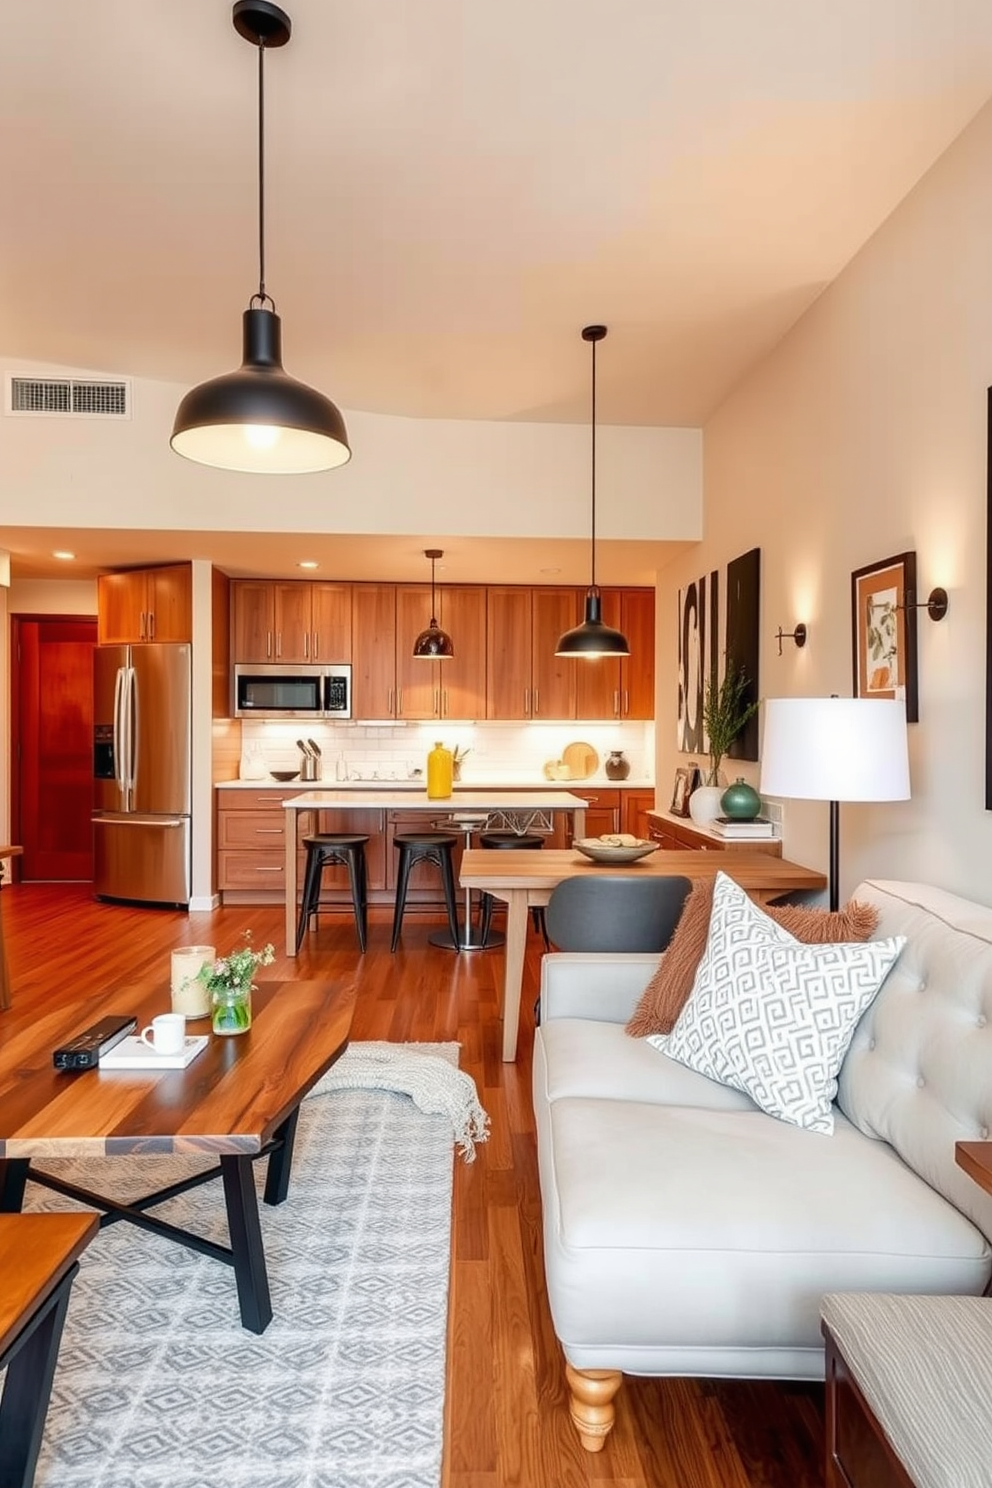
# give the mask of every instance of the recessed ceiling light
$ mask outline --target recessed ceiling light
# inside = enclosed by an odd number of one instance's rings
[[[297,567],[310,570],[319,568],[319,563],[314,560],[302,560],[298,562]]]
[[[76,556],[75,553],[65,550],[55,550],[52,556],[57,559],[67,561],[74,560]]]

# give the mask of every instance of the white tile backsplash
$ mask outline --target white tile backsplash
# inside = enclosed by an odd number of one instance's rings
[[[341,759],[348,778],[408,779],[415,769],[426,770],[426,755],[436,741],[470,751],[462,767],[461,783],[543,783],[543,763],[559,758],[567,743],[585,742],[599,754],[600,764],[591,780],[605,782],[605,762],[610,750],[622,749],[631,765],[629,783],[651,783],[654,763],[654,724],[649,722],[491,723],[307,724],[243,720],[242,742],[259,746],[267,769],[292,769],[301,758],[295,742],[298,737],[313,738],[322,751],[322,779],[335,779],[337,762]]]

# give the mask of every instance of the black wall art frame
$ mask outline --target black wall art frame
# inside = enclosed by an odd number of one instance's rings
[[[748,682],[742,700],[749,705],[759,700],[759,670],[760,548],[754,548],[731,561],[727,568],[727,579],[725,664],[728,669],[735,667],[742,668]],[[759,720],[756,712],[729,748],[728,755],[734,759],[757,761],[759,757]]]
[[[697,754],[708,752],[703,725],[703,702],[707,683],[716,684],[718,671],[719,574],[714,571],[691,582],[678,592],[678,655],[677,750]]]

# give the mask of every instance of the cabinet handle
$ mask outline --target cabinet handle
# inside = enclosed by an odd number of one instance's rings
[[[275,651],[276,659],[281,659],[281,632],[276,632],[276,646]]]
[[[539,689],[535,688],[533,691],[533,716],[536,717],[539,715]]]
[[[392,688],[389,688],[387,694],[387,716],[393,716],[393,702],[394,692]]]
[[[614,717],[620,717],[620,693],[618,689],[614,693]]]
[[[272,659],[272,632],[267,630],[266,637],[266,655],[267,659]]]
[[[444,689],[442,693],[443,701],[443,713],[446,718],[449,712],[448,701],[448,694],[447,689]]]
[[[396,716],[401,718],[403,709],[402,698],[402,688],[398,688],[396,692]]]
[[[530,688],[524,688],[524,704],[523,711],[525,718],[530,716]]]
[[[315,662],[318,658],[319,652],[319,632],[314,631],[312,635],[312,658]]]
[[[624,688],[623,696],[624,700],[623,707],[623,713],[625,717],[629,714],[629,691]]]
[[[284,835],[283,829],[279,828],[274,828],[264,829],[256,828],[255,831],[257,835]]]
[[[148,637],[152,642],[155,638],[155,612],[148,612]]]
[[[585,801],[589,804],[594,804],[598,802],[599,798],[597,795],[583,793]]]
[[[258,873],[283,873],[283,866],[256,866],[254,871]]]
[[[142,611],[140,614],[139,629],[139,640],[146,640],[146,612]]]
[[[309,639],[309,633],[305,632],[303,634],[303,648],[304,660],[310,660]]]

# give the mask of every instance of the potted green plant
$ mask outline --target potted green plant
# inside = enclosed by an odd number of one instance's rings
[[[760,706],[758,701],[749,702],[746,697],[749,681],[743,665],[729,663],[719,684],[709,681],[705,689],[703,707],[703,723],[709,746],[710,764],[703,783],[690,797],[689,808],[692,821],[702,826],[720,813],[720,800],[724,787],[720,782],[720,766],[731,745]]]

